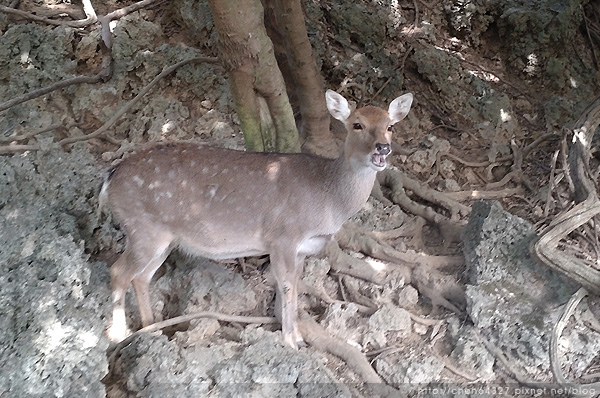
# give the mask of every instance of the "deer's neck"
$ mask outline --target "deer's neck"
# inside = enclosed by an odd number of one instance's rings
[[[329,181],[331,181],[330,192],[335,199],[336,205],[336,211],[339,212],[339,216],[346,219],[350,217],[360,210],[367,200],[372,190],[377,172],[371,168],[360,164],[342,152],[340,156],[330,164],[330,168],[329,172],[330,176]]]

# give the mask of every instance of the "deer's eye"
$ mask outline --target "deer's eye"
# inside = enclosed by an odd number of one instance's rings
[[[362,130],[363,128],[361,124],[359,123],[354,123],[353,125],[353,129],[356,130]]]
[[[391,133],[392,129],[392,125],[390,125],[389,127],[388,125],[387,131],[390,131]]]

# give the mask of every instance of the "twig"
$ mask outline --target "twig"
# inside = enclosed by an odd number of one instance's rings
[[[396,71],[400,70],[399,74],[402,74],[404,69],[405,63],[408,57],[413,50],[413,46],[410,46],[406,51],[399,65],[395,68],[394,67],[394,71]],[[373,103],[375,99],[385,88],[390,83],[392,79],[396,74],[395,74],[391,76],[390,76],[371,98],[368,100],[367,104]]]
[[[102,126],[90,134],[74,137],[70,137],[63,139],[58,142],[59,145],[66,145],[81,141],[89,140],[98,137],[103,134],[122,116],[128,111],[148,92],[164,77],[174,71],[178,68],[189,63],[201,63],[205,62],[210,63],[217,63],[219,58],[207,57],[197,57],[179,62],[165,69],[158,75],[147,85],[131,100],[127,104],[121,108]],[[37,147],[13,146],[9,146],[5,148],[0,148],[0,153],[9,153],[30,150],[40,150],[41,148]]]
[[[501,82],[511,87],[517,91],[521,96],[528,98],[531,98],[527,94],[522,91],[519,87],[507,81],[499,76],[495,73],[471,61],[467,60],[458,53],[454,53],[458,56],[456,58],[463,62],[476,67],[483,72],[487,73],[494,76],[495,77]]]

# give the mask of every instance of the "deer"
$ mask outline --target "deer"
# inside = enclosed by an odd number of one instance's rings
[[[116,342],[123,340],[128,333],[125,311],[125,295],[131,284],[136,297],[142,325],[147,326],[154,322],[149,292],[150,280],[175,247],[191,255],[220,260],[269,254],[270,269],[275,281],[275,314],[281,325],[283,343],[295,349],[304,343],[298,324],[298,286],[306,257],[319,253],[348,219],[364,206],[373,188],[377,172],[386,169],[386,159],[391,153],[392,126],[407,116],[414,97],[410,92],[392,100],[387,111],[370,105],[351,111],[348,101],[335,91],[327,90],[326,103],[331,116],[345,124],[347,136],[338,159],[328,159],[308,154],[256,153],[185,143],[167,143],[155,144],[126,158],[108,173],[100,193],[101,201],[107,204],[126,237],[126,248],[110,269],[112,290],[113,318],[108,331],[109,338]]]

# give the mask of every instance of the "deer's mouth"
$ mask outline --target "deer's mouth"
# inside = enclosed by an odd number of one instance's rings
[[[371,162],[375,167],[376,169],[381,170],[385,168],[386,166],[386,155],[378,154],[380,153],[375,153],[371,155]]]

